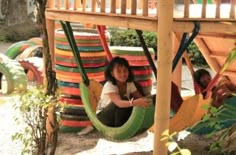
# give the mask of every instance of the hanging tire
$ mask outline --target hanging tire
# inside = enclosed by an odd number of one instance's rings
[[[108,138],[114,140],[122,140],[127,139],[132,137],[138,133],[146,130],[153,124],[154,120],[154,110],[155,106],[153,105],[145,109],[136,106],[134,107],[130,117],[125,124],[124,124],[120,127],[110,127],[105,125],[101,122],[97,118],[93,108],[92,107],[97,103],[99,95],[99,90],[101,90],[102,86],[97,82],[93,80],[90,80],[90,83],[88,87],[83,83],[82,82],[80,83],[81,95],[85,110],[88,116],[95,127],[95,128]]]
[[[0,65],[1,81],[2,83],[2,76],[5,76],[7,84],[6,88],[4,90],[1,85],[3,95],[4,94],[8,94],[11,93],[16,90],[20,91],[22,90],[26,90],[27,88],[27,78],[23,68],[18,61],[10,59],[6,56],[2,54],[0,54]]]

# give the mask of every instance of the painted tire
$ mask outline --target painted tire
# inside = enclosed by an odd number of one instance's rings
[[[1,82],[2,80],[2,75],[4,75],[6,79],[7,83],[7,86],[4,90],[2,87],[2,92],[3,94],[7,94],[11,93],[15,90],[21,91],[22,90],[26,90],[27,88],[27,78],[25,73],[24,70],[20,64],[20,63],[15,60],[10,59],[6,56],[2,54],[0,54],[0,64]]]
[[[13,44],[9,47],[5,53],[6,55],[7,56],[12,59],[14,59],[27,48],[35,45],[36,44],[30,41],[19,41],[21,42],[17,42]]]
[[[99,56],[101,57],[96,56],[96,53],[94,53],[94,57],[82,57],[82,61],[83,65],[85,68],[90,67],[98,67],[105,66],[107,63],[107,58],[104,56]],[[55,63],[62,66],[75,67],[77,67],[77,64],[74,57],[72,56],[66,56],[58,54],[55,54]]]
[[[89,121],[89,119],[87,115],[83,116],[75,115],[66,114],[62,114],[61,117],[62,120],[66,120],[81,121]]]
[[[31,42],[32,42],[37,45],[42,45],[42,38],[38,37],[34,37],[27,40]]]
[[[63,111],[64,114],[67,114],[81,116],[87,116],[87,114],[85,110],[83,105],[80,105],[76,106],[64,106]]]
[[[96,53],[96,57],[97,57],[101,56],[106,57],[106,52],[105,54],[104,50],[100,51],[93,52],[95,51],[80,52],[80,56],[83,57],[94,57]],[[61,55],[67,57],[74,57],[74,56],[71,50],[66,50],[55,48],[55,54]]]
[[[67,133],[73,133],[81,131],[84,127],[83,128],[77,127],[71,127],[60,125],[59,128],[60,132]]]
[[[122,57],[128,60],[131,67],[132,66],[148,66],[150,65],[146,57],[144,51],[143,53],[143,48],[137,47],[124,47],[126,46],[121,47],[117,46],[112,46],[114,47],[110,47],[111,55],[112,53],[113,57],[118,56]],[[154,50],[152,48],[148,48],[149,51],[152,56],[153,60],[154,58]]]
[[[32,46],[31,46],[25,49],[22,53],[18,55],[15,59],[18,60],[24,59],[30,57],[35,57],[40,55],[40,57],[42,57],[42,53],[38,52],[42,50],[42,45],[34,45]]]
[[[19,62],[26,72],[27,73],[28,81],[36,81],[37,85],[42,85],[43,83],[43,59],[38,57],[31,57],[21,60],[19,60]],[[32,73],[31,77],[30,78],[30,73]]]
[[[80,69],[76,68],[69,67],[58,65],[55,66],[55,67],[57,71],[61,71],[65,73],[80,73]],[[85,68],[85,72],[89,74],[89,73],[93,74],[91,73],[97,73],[99,75],[102,73],[104,73],[106,67],[102,67],[104,66],[97,68]]]
[[[59,101],[69,105],[70,107],[70,105],[73,106],[74,104],[74,106],[78,105],[82,105],[82,100],[79,98],[66,97],[62,97],[58,100],[61,100]]]
[[[90,101],[90,95],[94,97],[95,90],[95,85],[101,89],[102,86],[98,86],[101,85],[95,81],[91,80],[90,81],[90,85],[88,88],[84,83],[80,82],[81,95],[84,106],[85,109],[88,116],[95,127],[95,128],[108,138],[110,139],[117,140],[122,140],[127,139],[132,137],[136,134],[147,129],[153,124],[154,120],[154,110],[155,106],[154,105],[148,108],[144,109],[136,106],[134,107],[130,117],[126,123],[120,127],[109,127],[101,123],[97,118],[95,113],[92,108]]]

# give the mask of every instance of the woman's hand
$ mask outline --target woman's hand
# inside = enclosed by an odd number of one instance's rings
[[[139,106],[143,108],[146,108],[152,105],[152,99],[144,97],[136,99],[133,101],[133,106]]]

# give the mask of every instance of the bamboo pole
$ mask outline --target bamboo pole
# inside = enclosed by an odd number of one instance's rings
[[[159,1],[158,2],[158,17],[157,21],[159,19],[157,31],[158,29],[158,57],[157,66],[158,70],[157,79],[157,96],[156,101],[158,101],[158,103],[156,103],[155,112],[155,116],[154,130],[155,134],[154,141],[154,150],[153,154],[156,155],[167,155],[167,148],[165,144],[166,144],[167,140],[161,141],[160,141],[162,137],[163,132],[168,131],[169,129],[169,123],[170,105],[171,85],[172,63],[172,40],[173,10],[173,1],[171,0],[161,0]]]

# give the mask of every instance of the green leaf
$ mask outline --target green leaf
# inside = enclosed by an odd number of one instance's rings
[[[191,154],[190,150],[186,149],[181,149],[180,152],[182,155],[191,155]]]

